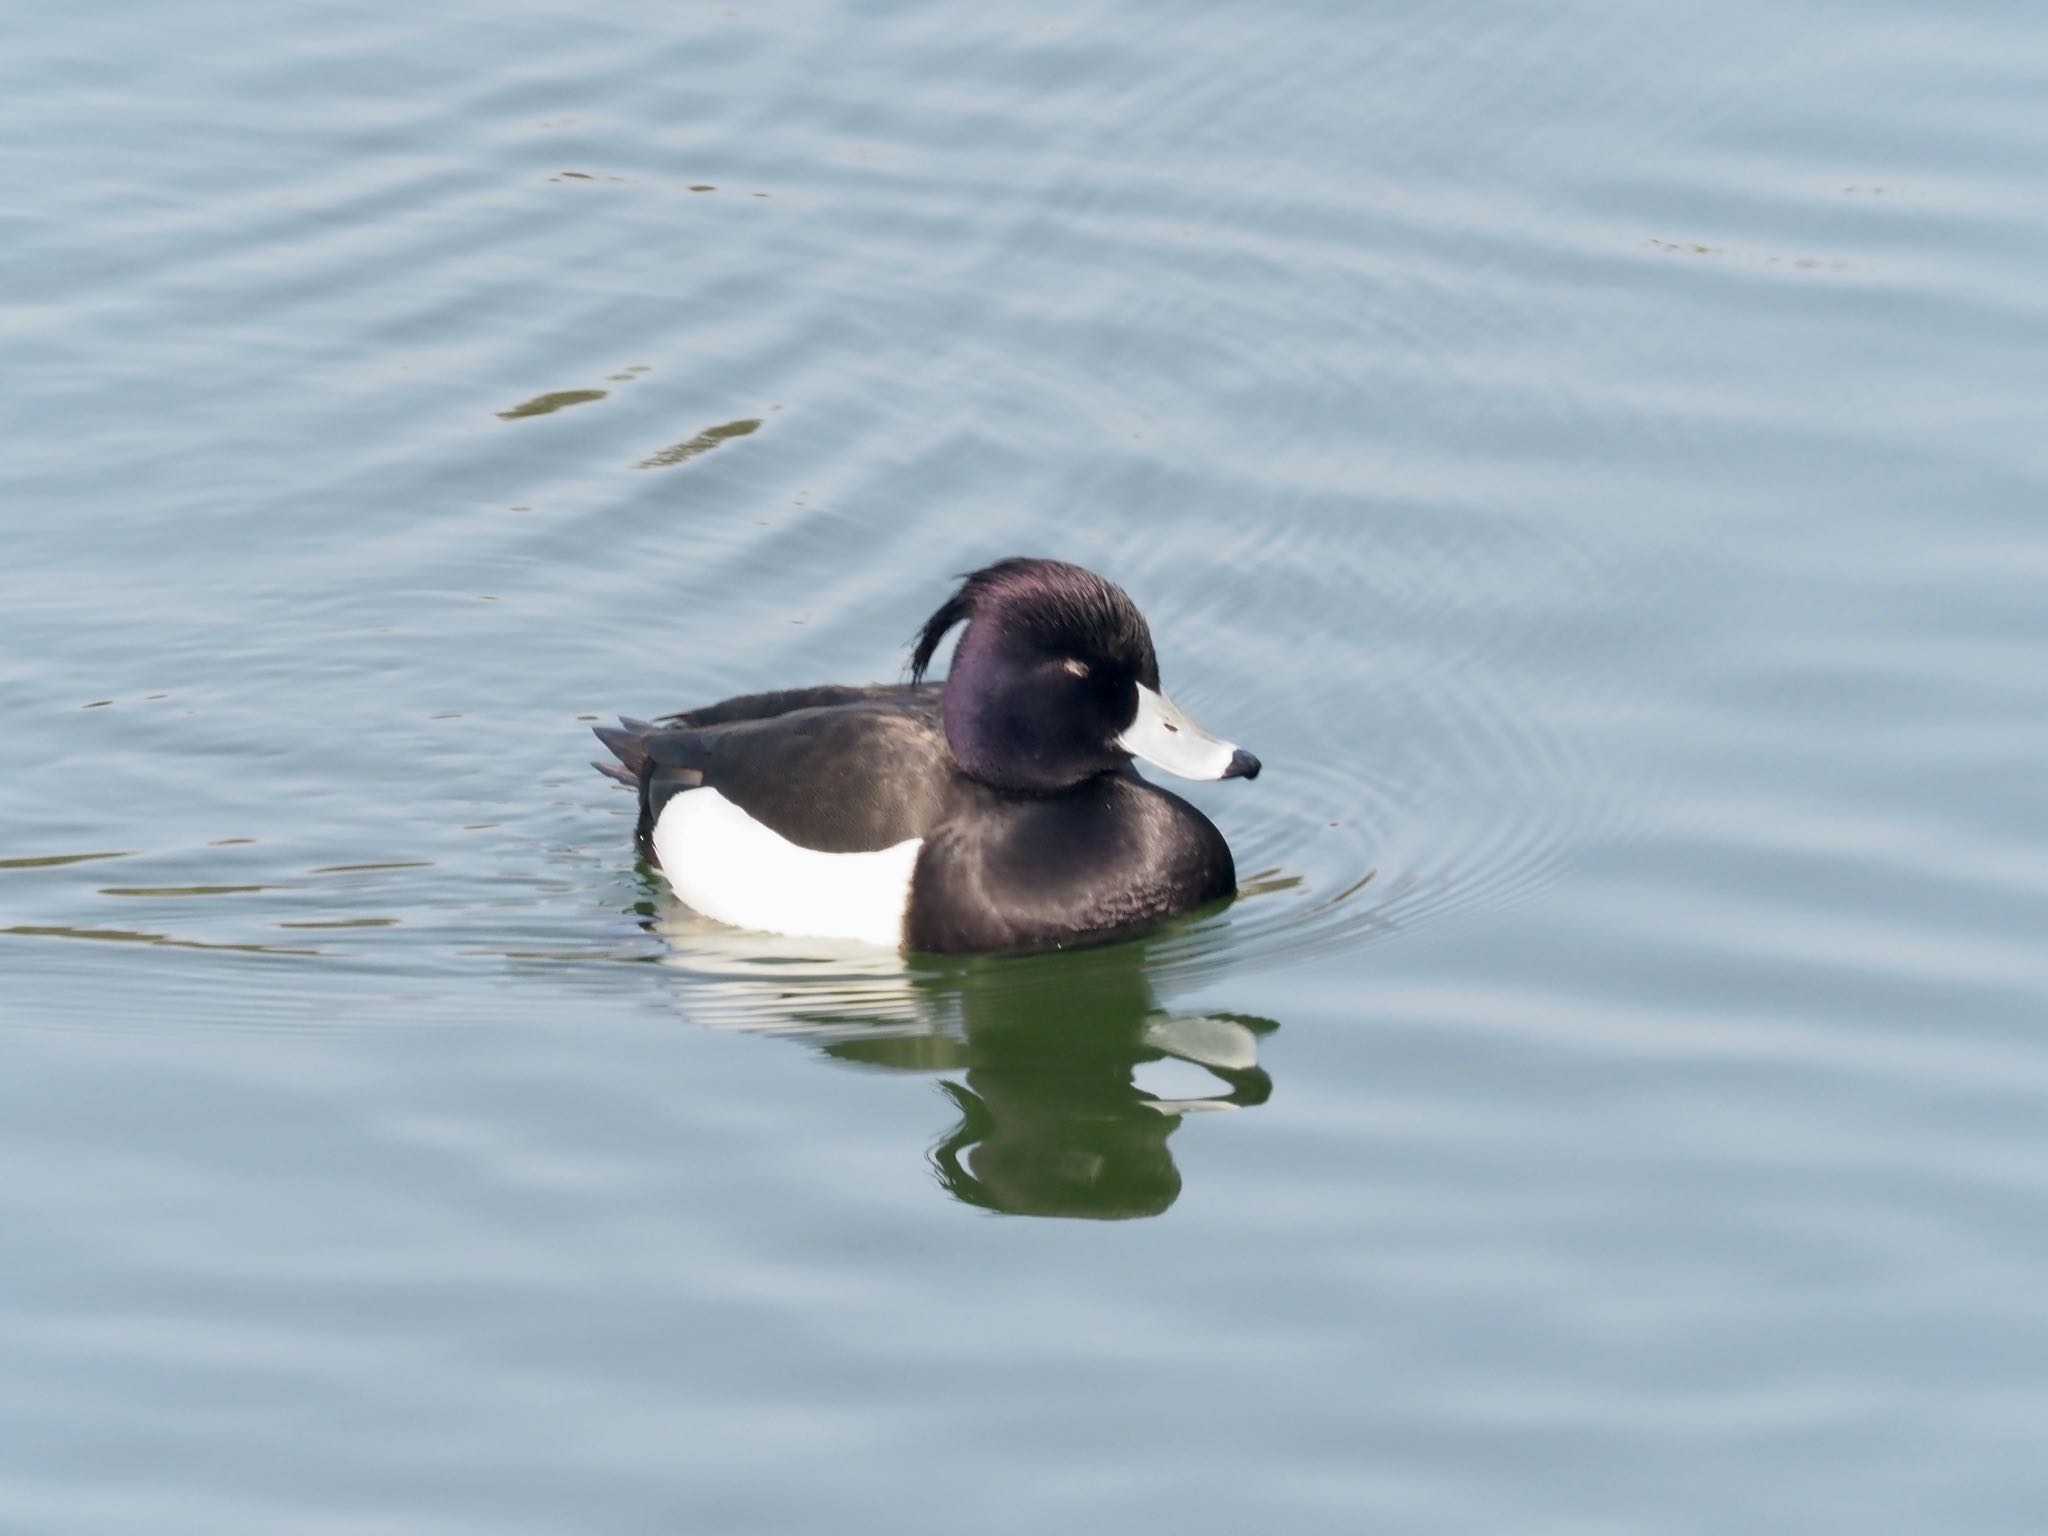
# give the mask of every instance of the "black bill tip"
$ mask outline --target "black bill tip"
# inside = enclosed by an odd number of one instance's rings
[[[1220,777],[1224,779],[1237,778],[1253,779],[1257,777],[1262,767],[1260,760],[1254,755],[1242,749],[1236,749]]]

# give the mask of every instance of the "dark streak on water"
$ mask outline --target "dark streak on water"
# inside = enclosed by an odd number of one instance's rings
[[[642,469],[670,467],[706,453],[729,441],[750,435],[759,429],[762,423],[758,417],[733,421],[709,428],[684,441],[663,449],[640,462],[636,467]]]
[[[2042,1525],[2048,959],[2048,441],[2040,430],[2048,36],[2026,6],[1302,7],[746,7],[409,9],[360,0],[259,12],[199,0],[170,12],[49,11],[0,50],[0,509],[0,1168],[0,1530],[135,1532],[1013,1529],[2028,1532]],[[1062,554],[1117,576],[1148,609],[1175,696],[1267,762],[1259,782],[1196,787],[1246,872],[1242,898],[1138,943],[1028,961],[943,963],[734,934],[679,911],[631,854],[628,797],[587,769],[587,723],[794,681],[890,678],[951,573],[1016,550]]]
[[[516,420],[551,414],[569,407],[607,399],[607,391],[596,389],[577,389],[549,392],[535,397],[513,408],[496,413],[501,420]]]

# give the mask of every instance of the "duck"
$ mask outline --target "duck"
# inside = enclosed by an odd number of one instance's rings
[[[732,927],[941,954],[1029,952],[1100,943],[1148,929],[1236,893],[1235,861],[1221,831],[1191,803],[1138,775],[1137,759],[1191,780],[1255,779],[1262,768],[1257,756],[1201,728],[1164,693],[1150,627],[1130,596],[1116,583],[1065,560],[1014,556],[969,572],[914,636],[905,683],[825,685],[749,694],[646,721],[627,716],[594,732],[616,760],[592,765],[638,794],[637,845],[687,908]],[[964,624],[944,681],[925,676],[944,637]]]

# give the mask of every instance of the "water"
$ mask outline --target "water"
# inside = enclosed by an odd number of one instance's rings
[[[0,1053],[0,1529],[53,1532],[474,1532],[1038,1529],[2025,1532],[2048,1518],[2043,1091],[2048,1085],[2048,536],[2042,528],[2048,33],[2020,6],[1246,7],[396,7],[358,1],[262,11],[202,1],[16,15],[0,58],[0,507]],[[1268,764],[1260,781],[1198,787],[1248,878],[1235,907],[1096,955],[939,965],[736,936],[677,913],[631,857],[627,797],[588,769],[587,722],[791,682],[889,678],[953,572],[1013,551],[1065,555],[1118,578],[1149,612],[1173,694]]]

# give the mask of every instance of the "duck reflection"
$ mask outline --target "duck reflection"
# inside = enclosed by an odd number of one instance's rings
[[[1256,1062],[1258,1038],[1276,1027],[1269,1021],[1238,1015],[1174,1015],[1160,1011],[1146,982],[1139,946],[1119,946],[1121,964],[1108,966],[1097,956],[1065,985],[1054,974],[1023,978],[972,970],[925,982],[958,1007],[957,1028],[940,1036],[952,1047],[946,1067],[962,1075],[942,1085],[958,1113],[958,1123],[932,1148],[931,1161],[943,1186],[961,1202],[1012,1214],[1120,1219],[1160,1214],[1176,1201],[1183,1183],[1168,1142],[1188,1113],[1257,1106],[1271,1095],[1270,1077]],[[826,1054],[865,1064],[931,1070],[929,1042],[888,1038],[830,1041]],[[1055,971],[1042,962],[1011,961],[1010,965]],[[1180,1072],[1146,1071],[1176,1064]]]
[[[928,1154],[938,1181],[953,1198],[982,1209],[1020,1215],[1124,1220],[1161,1214],[1177,1200],[1183,1183],[1169,1143],[1188,1115],[1257,1106],[1269,1098],[1273,1084],[1257,1059],[1260,1039],[1277,1028],[1273,1021],[1235,1013],[1169,1013],[1159,1006],[1148,977],[1156,940],[1024,958],[967,960],[929,968],[851,971],[844,964],[754,948],[751,989],[770,987],[778,1017],[747,1020],[753,1027],[800,1031],[831,1059],[862,1067],[944,1075],[941,1087],[957,1117]],[[713,934],[692,922],[684,932],[665,922],[675,964],[702,971]],[[730,965],[703,979],[735,1001]],[[730,938],[718,945],[731,960]]]

